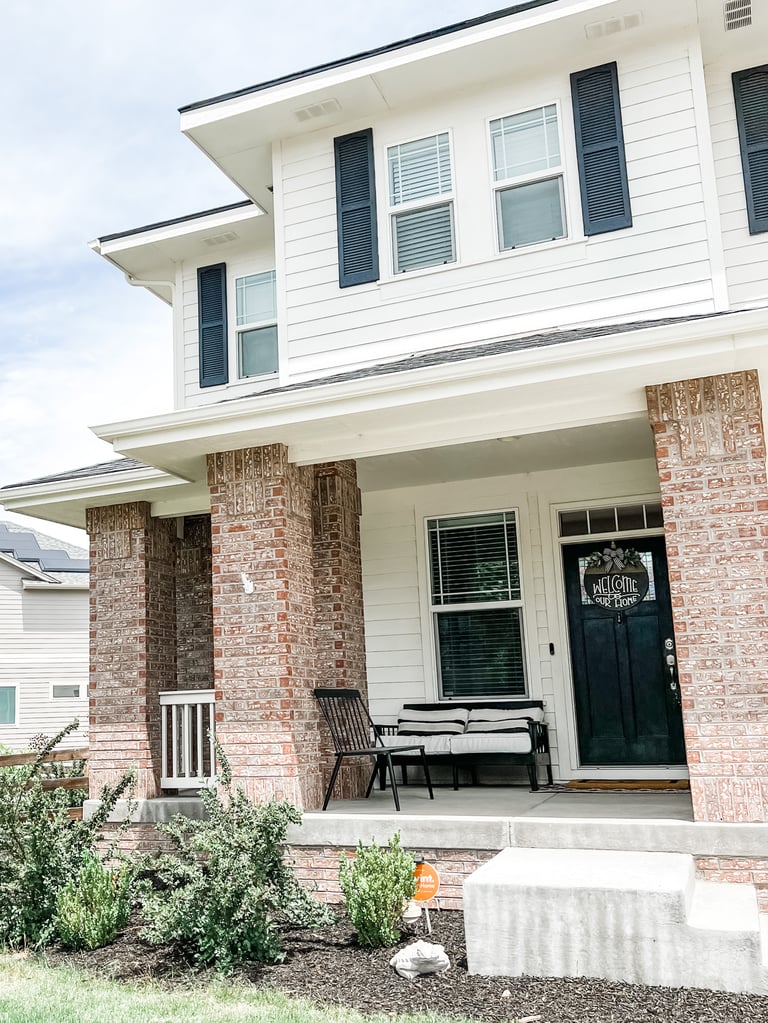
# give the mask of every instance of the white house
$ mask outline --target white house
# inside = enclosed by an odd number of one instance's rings
[[[76,718],[81,727],[65,739],[64,745],[79,747],[87,743],[88,713],[88,631],[89,627],[88,554],[84,550],[8,521],[0,521],[0,710],[0,745],[12,750],[28,749],[32,738],[41,735],[52,737]]]
[[[283,795],[308,808],[321,800],[320,737],[311,691],[318,683],[366,688],[374,717],[392,722],[403,702],[527,696],[545,701],[557,779],[690,777],[696,820],[768,821],[766,536],[768,529],[762,396],[768,365],[768,10],[762,0],[532,0],[479,19],[182,108],[181,129],[246,196],[233,206],[101,237],[92,248],[174,308],[175,411],[94,428],[125,459],[3,489],[5,506],[89,529],[92,539],[92,773],[100,781],[139,763],[140,795],[151,799],[174,786],[160,734],[169,722],[214,720],[238,777],[252,793]],[[645,599],[620,614],[590,601],[582,582],[591,559],[615,555],[641,562],[650,579]]]

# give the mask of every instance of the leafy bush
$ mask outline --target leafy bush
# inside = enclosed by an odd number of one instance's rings
[[[65,763],[61,762],[52,762],[41,765],[40,777],[44,779],[54,779],[85,778],[85,760],[80,759]],[[68,806],[74,808],[80,808],[88,797],[87,783],[83,789],[67,789],[65,799]],[[37,733],[30,741],[30,750],[38,753],[49,748],[50,737],[42,733]]]
[[[416,890],[414,872],[415,862],[413,856],[401,849],[399,832],[390,840],[388,848],[379,848],[374,841],[369,847],[358,844],[355,858],[351,861],[343,854],[340,862],[339,879],[348,915],[357,930],[359,942],[364,946],[375,947],[395,945],[400,935],[398,927],[405,901],[412,898]]]
[[[70,821],[66,790],[44,791],[40,777],[47,758],[58,743],[78,725],[74,722],[44,745],[33,764],[17,767],[0,768],[0,947],[19,947],[45,944],[55,936],[56,899],[59,892],[79,871],[84,853],[94,850],[103,828],[115,804],[131,787],[132,777],[126,774],[115,787],[102,789],[100,808],[94,816],[84,821]]]
[[[216,747],[223,797],[215,785],[200,790],[208,818],[199,821],[180,815],[158,828],[170,839],[175,852],[144,861],[147,876],[141,888],[144,914],[149,922],[142,935],[155,944],[178,943],[198,964],[213,965],[225,973],[242,961],[274,962],[282,959],[280,929],[282,925],[315,926],[332,922],[332,912],[303,889],[284,860],[284,845],[289,823],[300,823],[301,813],[288,802],[252,803],[240,787],[233,789],[229,763],[220,748]]]
[[[77,877],[69,881],[57,894],[55,923],[60,941],[64,946],[74,949],[95,949],[111,943],[126,924],[130,912],[129,889],[131,874],[125,865],[113,870],[104,865],[99,857],[88,850],[83,855],[83,862]]]

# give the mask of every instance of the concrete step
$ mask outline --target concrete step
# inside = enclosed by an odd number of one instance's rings
[[[591,976],[642,984],[699,987],[736,992],[768,993],[768,963],[754,887],[697,881],[692,856],[685,854],[587,850],[506,848],[474,873],[464,884],[464,908],[469,972],[485,975]]]

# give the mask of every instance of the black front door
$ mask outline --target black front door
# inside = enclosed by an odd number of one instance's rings
[[[672,765],[685,763],[681,712],[670,683],[672,679],[666,659],[674,640],[664,539],[660,537],[621,538],[616,544],[634,548],[642,556],[652,582],[643,601],[619,617],[590,602],[584,591],[581,578],[588,558],[608,545],[602,540],[565,546],[563,552],[571,654],[580,758],[581,765]]]

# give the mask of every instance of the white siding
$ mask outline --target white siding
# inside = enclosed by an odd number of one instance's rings
[[[751,57],[746,53],[726,66],[708,67],[706,75],[713,146],[730,305],[737,308],[764,304],[768,298],[768,233],[749,235],[744,184],[731,76],[731,71],[742,70],[768,61],[768,46],[759,57],[756,53]]]
[[[31,737],[41,733],[51,737],[76,717],[80,720],[80,728],[64,742],[71,747],[87,743],[88,706],[88,591],[56,590],[23,590],[21,572],[5,563],[0,566],[0,686],[17,685],[17,725],[0,725],[0,744],[13,749],[27,749]],[[51,688],[52,683],[81,684],[81,699],[52,699]]]
[[[634,224],[631,229],[585,239],[581,227],[568,72],[591,63],[574,56],[574,66],[554,77],[497,83],[483,92],[447,99],[442,106],[404,112],[374,124],[382,275],[379,283],[338,289],[332,135],[320,133],[282,143],[282,175],[289,367],[291,379],[314,376],[413,352],[512,334],[588,322],[623,320],[713,310],[711,275],[690,69],[686,46],[681,43],[646,55],[619,58],[619,73]],[[497,255],[487,136],[487,118],[557,101],[565,156],[569,239]],[[452,136],[456,203],[455,215],[459,261],[454,265],[392,277],[386,215],[386,146],[446,129]],[[352,123],[344,131],[368,126]]]
[[[524,623],[530,696],[545,701],[556,776],[572,776],[575,759],[570,673],[559,561],[559,545],[552,528],[554,506],[571,502],[620,501],[656,495],[658,482],[653,461],[592,466],[526,475],[508,476],[366,493],[363,499],[362,536],[363,575],[368,681],[372,717],[379,721],[394,721],[403,702],[432,701],[438,699],[429,609],[427,554],[424,538],[425,518],[486,510],[513,509],[517,510],[524,605]]]

